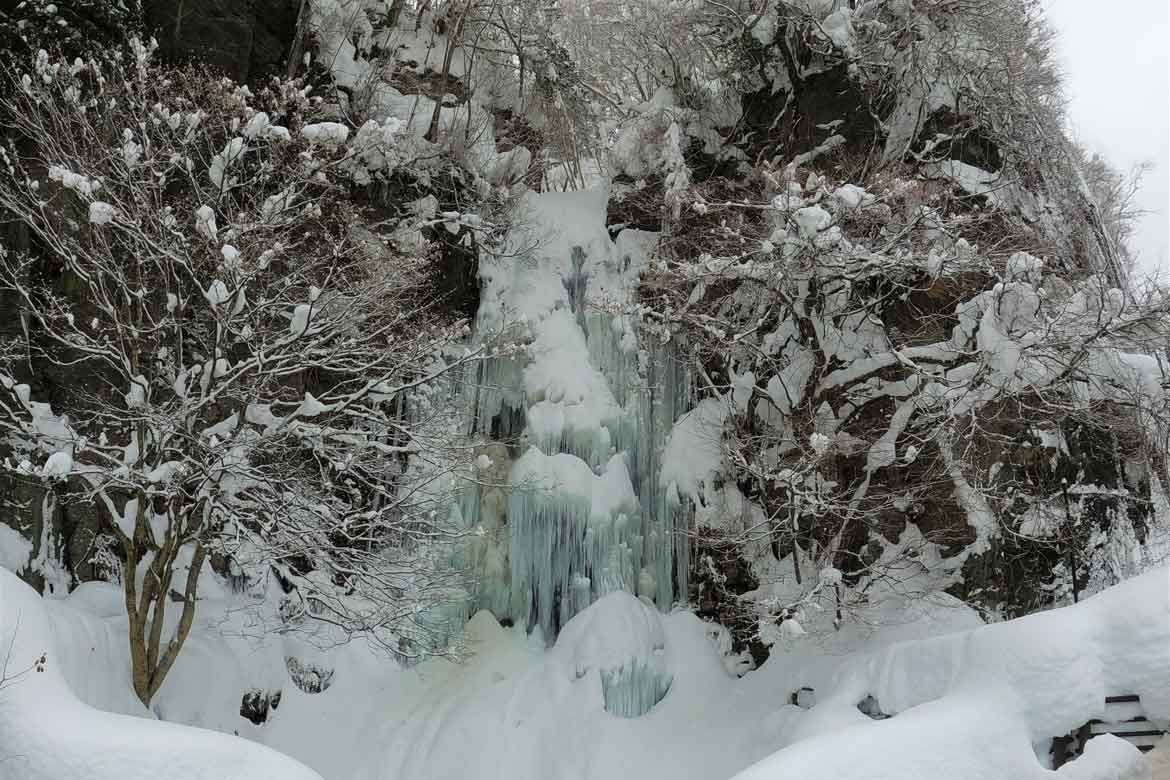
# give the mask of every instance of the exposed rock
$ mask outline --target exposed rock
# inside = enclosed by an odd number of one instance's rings
[[[160,53],[170,61],[194,60],[218,70],[237,81],[258,81],[276,73],[284,66],[297,34],[298,15],[302,4],[299,0],[154,0],[143,5],[146,27],[158,40]]]
[[[334,673],[334,669],[325,669],[311,662],[302,660],[294,656],[288,656],[285,660],[289,677],[302,692],[312,694],[323,692],[330,687]]]
[[[732,541],[723,537],[719,532],[709,528],[700,528],[693,539],[692,562],[689,579],[690,589],[689,598],[699,616],[723,626],[729,631],[732,640],[731,651],[737,654],[747,649],[757,667],[768,659],[769,648],[758,640],[757,618],[740,598],[743,594],[756,590],[760,582],[752,572],[750,562],[743,557],[741,549]]]
[[[279,690],[274,692],[253,689],[244,693],[239,711],[240,715],[256,725],[261,725],[268,721],[270,713],[275,711],[279,706],[282,694]]]

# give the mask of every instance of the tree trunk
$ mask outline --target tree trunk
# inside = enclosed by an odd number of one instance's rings
[[[124,588],[129,619],[129,640],[133,691],[145,707],[149,708],[152,700],[159,690],[172,667],[190,631],[194,616],[199,574],[207,553],[202,544],[196,543],[183,594],[183,607],[178,627],[163,649],[162,641],[166,604],[169,596],[174,564],[179,544],[173,553],[167,554],[166,545],[144,579],[142,592],[137,594],[133,573],[136,569],[137,549],[128,557]],[[163,569],[159,572],[152,571],[156,565]]]

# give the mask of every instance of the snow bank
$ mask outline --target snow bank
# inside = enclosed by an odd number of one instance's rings
[[[683,611],[663,616],[627,592],[606,594],[565,624],[551,650],[540,633],[502,627],[485,611],[467,626],[474,656],[461,665],[437,658],[403,670],[361,643],[298,654],[284,639],[276,645],[325,669],[332,684],[315,694],[287,683],[280,655],[243,653],[226,645],[211,622],[196,626],[173,679],[157,699],[168,717],[237,729],[240,679],[274,666],[282,704],[263,726],[241,733],[295,756],[330,778],[342,780],[455,780],[505,776],[513,780],[710,780],[738,775],[739,780],[968,779],[1146,780],[1149,776],[1136,749],[1112,737],[1095,737],[1082,757],[1054,774],[1042,767],[1048,740],[1102,714],[1106,694],[1138,693],[1146,716],[1157,723],[1170,717],[1170,610],[1166,569],[1117,586],[1074,607],[943,635],[937,633],[972,624],[969,610],[906,598],[826,636],[812,635],[778,644],[765,666],[738,679],[726,671],[714,627]],[[126,715],[105,714],[78,701],[145,715],[129,691],[118,594],[112,585],[86,584],[64,601],[41,600],[8,572],[0,572],[0,643],[15,640],[10,676],[47,652],[46,672],[27,674],[0,692],[0,779],[11,780],[62,778],[268,778],[298,780],[319,777],[299,764],[240,739]],[[892,718],[875,722],[859,712],[856,704],[868,695]],[[794,690],[816,689],[810,709],[787,704]],[[603,479],[583,469],[580,484]]]
[[[896,643],[876,653],[849,658],[834,670],[794,672],[803,686],[815,675],[819,701],[807,714],[821,725],[812,733],[831,732],[808,740],[809,729],[790,728],[794,743],[736,777],[740,780],[774,780],[797,776],[806,780],[893,777],[914,780],[933,778],[1027,778],[1052,776],[1038,764],[1033,744],[1046,749],[1048,739],[1065,734],[1104,714],[1105,696],[1138,693],[1145,716],[1154,721],[1170,720],[1170,595],[1165,568],[1128,581],[1074,606],[921,641]],[[1059,772],[1061,777],[1146,778],[1140,753],[1127,743],[1107,739]],[[892,718],[877,723],[858,719],[855,704],[871,695]],[[864,763],[849,759],[865,755]]]
[[[16,530],[6,525],[0,524],[0,568],[18,572],[24,569],[27,565],[32,554],[33,544]]]
[[[924,704],[898,717],[874,722],[860,716],[864,723],[798,742],[736,776],[733,780],[786,780],[793,777],[803,780],[872,780],[879,777],[901,780],[963,780],[1073,778],[1080,780],[1146,780],[1151,776],[1140,753],[1125,741],[1110,735],[1091,740],[1083,756],[1053,773],[1040,765],[1019,716],[1001,705],[1004,691],[973,691]]]
[[[400,696],[409,713],[357,739],[385,747],[355,776],[367,780],[465,780],[468,754],[488,770],[471,776],[504,776],[518,780],[647,780],[707,780],[730,777],[761,754],[779,750],[737,776],[741,780],[874,780],[1078,778],[1143,780],[1149,776],[1138,751],[1115,737],[1095,738],[1082,758],[1052,774],[1037,756],[1047,749],[1045,728],[1084,723],[1103,707],[1104,691],[1149,680],[1136,688],[1145,697],[1165,681],[1170,616],[1166,611],[1166,571],[1110,591],[1077,607],[945,636],[889,643],[890,637],[914,637],[968,620],[964,611],[940,612],[932,622],[886,612],[891,625],[872,635],[852,635],[850,648],[803,639],[790,654],[779,647],[764,668],[737,680],[725,672],[707,626],[685,611],[662,617],[663,667],[673,675],[669,690],[649,712],[633,720],[607,714],[594,670],[657,644],[653,612],[639,613],[635,599],[623,593],[605,597],[569,623],[552,651],[517,630],[502,629],[482,613],[471,624],[478,657],[451,672],[429,664],[411,671],[430,681],[425,691],[405,679],[379,695]],[[876,722],[859,712],[856,703],[869,693],[894,717]],[[792,692],[813,681],[818,701],[808,710],[788,704]],[[1099,669],[1116,667],[1124,671],[1086,676],[1086,665],[1066,662],[1072,654],[1092,659]],[[1163,705],[1155,694],[1146,712],[1155,718]],[[1065,697],[1064,689],[1087,690],[1092,697]],[[863,655],[857,647],[885,647]],[[1026,703],[1033,695],[1042,697],[1034,708]]]
[[[598,674],[575,675],[575,658],[592,666],[645,650],[644,640],[657,641],[657,628],[628,593],[604,598],[565,627],[556,647],[546,651],[540,638],[526,637],[521,629],[502,629],[490,615],[480,612],[469,626],[476,657],[460,667],[430,661],[393,681],[378,694],[396,703],[394,717],[383,719],[375,729],[353,735],[356,744],[377,747],[352,780],[466,780],[470,777],[505,777],[514,780],[605,780],[667,778],[689,780],[724,778],[769,750],[754,724],[775,705],[728,675],[707,636],[707,626],[687,612],[658,617],[666,651],[662,662],[674,677],[669,690],[655,707],[642,717],[628,718],[607,712]],[[612,633],[630,629],[634,637]]]
[[[12,679],[0,691],[0,778],[15,780],[56,780],[73,777],[91,780],[251,780],[255,778],[278,778],[282,780],[321,780],[320,776],[292,759],[249,741],[200,729],[97,710],[79,701],[66,681],[60,659],[77,650],[78,635],[61,635],[37,594],[7,570],[0,570],[0,646],[12,649],[7,658],[6,675]],[[112,670],[96,664],[86,670],[86,675],[98,679]],[[86,623],[80,613],[74,613],[74,628]],[[36,662],[43,654],[45,661],[38,672]]]

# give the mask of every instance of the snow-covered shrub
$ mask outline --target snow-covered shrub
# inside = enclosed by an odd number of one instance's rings
[[[715,504],[754,507],[717,532],[761,537],[739,545],[766,563],[754,601],[764,609],[761,630],[781,638],[784,618],[809,592],[836,622],[849,611],[850,592],[869,590],[876,567],[924,552],[900,545],[902,525],[920,525],[954,557],[937,583],[1019,611],[1048,603],[1056,564],[1078,570],[1062,587],[1069,597],[1109,579],[1101,574],[1149,566],[1157,546],[1130,542],[1147,533],[1150,479],[1165,484],[1162,373],[1148,356],[1166,327],[1165,295],[1126,289],[1115,242],[1076,171],[1074,149],[1062,133],[1048,32],[1030,1],[890,4],[777,3],[740,30],[750,77],[720,82],[742,96],[743,116],[720,127],[722,146],[738,146],[758,162],[750,169],[702,171],[692,155],[686,188],[636,185],[619,194],[618,217],[641,224],[682,204],[687,218],[671,223],[645,288],[653,310],[649,326],[666,338],[683,338],[704,370],[705,394],[733,410],[722,433],[726,459],[721,475],[739,485],[712,492],[710,479],[693,487],[698,522],[716,522]],[[617,135],[614,159],[633,163],[630,176],[671,175],[650,161],[673,158],[668,120],[655,135]],[[1095,443],[1076,456],[1061,450],[1014,464],[1031,437],[1002,432],[1041,418]],[[1065,530],[1043,543],[1016,530],[1042,527],[1023,515],[1051,518],[1055,509]],[[827,563],[867,575],[826,587],[808,574]],[[1003,554],[1012,561],[1000,590],[981,563]],[[1107,466],[1110,450],[1139,453],[1140,467]],[[774,597],[767,592],[779,577],[799,585]],[[733,612],[745,603],[730,593],[725,604]],[[1110,389],[1100,381],[1115,374],[1126,378]],[[628,127],[651,127],[643,112]]]
[[[658,244],[660,260],[643,281],[655,296],[648,328],[686,342],[703,369],[705,404],[721,408],[695,440],[716,441],[718,464],[677,487],[694,502],[703,550],[717,550],[721,538],[739,554],[699,556],[714,572],[693,574],[706,610],[733,625],[756,624],[746,641],[787,642],[805,625],[839,624],[896,576],[905,592],[951,587],[987,606],[1016,614],[1050,603],[1059,565],[1068,571],[1058,602],[1157,564],[1160,554],[1149,503],[1165,482],[1165,380],[1152,351],[1169,326],[1166,295],[1116,289],[1107,275],[1071,277],[1041,253],[1048,246],[995,211],[987,214],[933,183],[908,185],[896,175],[882,174],[871,188],[831,179],[815,162],[778,169],[766,164],[729,199],[717,179],[693,184],[687,194],[693,215]],[[741,558],[751,562],[753,577],[737,577],[739,591],[723,593],[720,567],[737,566]],[[1132,453],[1123,467],[1113,452]],[[681,462],[697,463],[695,446]]]

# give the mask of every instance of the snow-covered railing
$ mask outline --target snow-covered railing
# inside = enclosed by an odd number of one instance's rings
[[[1080,755],[1083,751],[1086,742],[1096,736],[1110,733],[1131,743],[1143,753],[1147,753],[1155,748],[1166,733],[1166,729],[1146,717],[1138,695],[1134,694],[1106,696],[1103,718],[1091,720],[1075,732],[1053,740],[1052,748],[1053,766],[1058,767]]]

